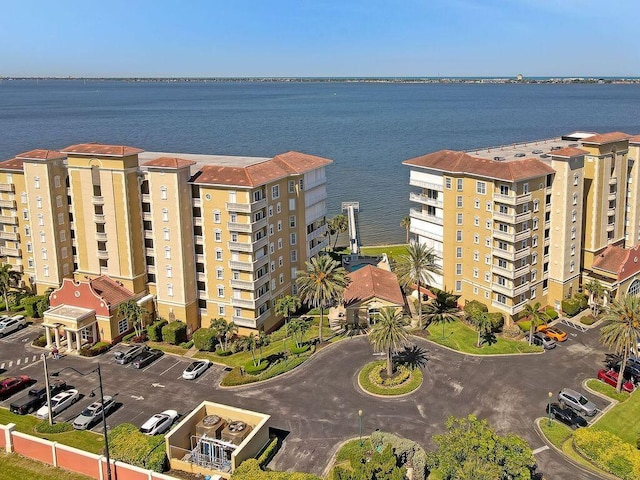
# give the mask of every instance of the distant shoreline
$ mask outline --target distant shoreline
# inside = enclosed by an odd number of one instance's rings
[[[290,83],[380,83],[403,84],[640,84],[640,77],[528,77],[519,78],[497,77],[22,77],[0,76],[0,81],[66,80],[91,82],[112,81],[148,83],[180,83],[185,82],[202,83],[215,82],[219,83],[228,82]]]

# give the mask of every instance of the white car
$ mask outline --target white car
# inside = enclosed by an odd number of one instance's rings
[[[183,379],[192,380],[200,376],[203,372],[207,370],[212,363],[208,360],[200,360],[192,363],[183,371],[182,376]]]
[[[52,416],[54,416],[67,408],[79,400],[80,396],[77,389],[70,389],[57,394],[51,398],[51,408]],[[43,419],[48,418],[48,406],[44,405],[35,413],[36,417]]]
[[[0,320],[0,338],[15,331],[26,327],[26,322],[25,317],[21,315],[18,315],[13,317],[7,318]]]
[[[177,411],[173,410],[167,410],[154,415],[145,422],[140,428],[140,432],[141,432],[147,435],[154,435],[163,433],[167,431],[178,417]]]

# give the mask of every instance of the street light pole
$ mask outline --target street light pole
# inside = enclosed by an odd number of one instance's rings
[[[547,406],[548,414],[548,427],[551,427],[551,401],[553,394],[554,393],[550,392],[548,394],[548,408]]]
[[[44,367],[45,384],[48,412],[48,416],[49,424],[53,426],[53,420],[51,402],[51,394],[49,381],[48,368],[46,354],[42,353],[41,357],[43,361]]]
[[[359,424],[359,438],[360,446],[361,448],[363,444],[362,437],[362,418],[363,412],[360,408],[360,410],[358,410]]]

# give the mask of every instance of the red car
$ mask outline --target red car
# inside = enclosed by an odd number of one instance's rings
[[[617,386],[618,378],[618,373],[613,370],[607,370],[601,369],[598,373],[597,378],[615,388]],[[622,390],[631,393],[635,387],[633,383],[629,381],[625,381],[622,385]]]
[[[26,375],[21,375],[19,376],[6,378],[0,381],[0,397],[7,397],[25,388],[34,383],[34,380],[30,377]]]

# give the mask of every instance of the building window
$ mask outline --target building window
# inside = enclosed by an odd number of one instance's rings
[[[220,229],[216,229],[214,233],[214,237],[216,242],[221,242],[222,240],[222,232]]]
[[[120,335],[124,333],[128,330],[128,321],[126,317],[118,321],[118,334]]]
[[[575,244],[572,243],[570,247],[570,255],[573,256],[575,255]]]
[[[301,178],[299,180],[299,188],[300,190],[304,190],[304,180],[305,179]]]
[[[69,273],[69,265],[68,263],[64,263],[63,266],[63,275],[68,275]]]
[[[34,268],[34,261],[32,257],[29,257],[28,260],[28,267],[30,268]]]
[[[573,204],[574,206],[577,205],[578,201],[578,194],[574,192],[573,195]]]
[[[217,288],[217,293],[218,297],[224,297],[225,295],[224,290],[224,286],[220,285],[218,285]]]
[[[39,209],[43,208],[42,207],[42,197],[38,196],[36,198],[36,207]]]
[[[30,253],[33,251],[32,244],[33,243],[30,242],[26,243],[26,250],[29,254]]]
[[[459,292],[462,291],[462,282],[458,280],[458,281],[455,282],[455,290]]]
[[[491,237],[485,237],[485,246],[489,248],[491,247]]]
[[[537,271],[536,269],[532,269],[531,272],[531,281],[535,281],[537,278]]]
[[[576,222],[577,220],[577,214],[576,210],[572,210],[571,216],[572,220],[572,222]]]
[[[44,231],[41,231],[40,234],[40,239],[41,243],[46,243],[46,236]]]
[[[223,279],[224,277],[224,272],[223,268],[219,267],[217,267],[216,270],[216,278],[219,279]]]
[[[538,217],[534,217],[532,220],[532,229],[534,230],[538,229]]]
[[[64,224],[64,215],[63,213],[59,213],[57,216],[58,220],[58,224],[60,225]]]
[[[271,261],[270,264],[270,271],[273,272],[274,272],[276,268],[275,261]]]
[[[22,193],[21,196],[21,203],[23,204],[27,204],[28,200],[27,194],[26,193]]]
[[[456,258],[462,258],[462,247],[456,247]]]
[[[291,260],[291,262],[297,262],[297,250],[291,250],[290,256]]]
[[[474,234],[474,244],[479,244],[479,236],[478,234]]]
[[[531,262],[532,264],[536,264],[537,263],[537,259],[538,255],[537,253],[533,253],[531,256]]]
[[[275,245],[272,241],[272,243],[270,243],[269,248],[270,254],[273,254],[275,251]]]
[[[45,248],[44,247],[41,251],[41,255],[43,260],[47,260],[48,255],[47,254],[47,249]]]
[[[479,261],[479,253],[476,249],[473,253],[473,260],[475,261]]]
[[[479,209],[480,207],[480,203],[479,199],[476,198],[474,201],[474,208]]]
[[[170,283],[168,283],[167,286],[167,295],[171,297],[174,295],[173,290],[173,285]]]
[[[162,200],[166,200],[167,198],[167,187],[165,186],[161,186],[160,191],[160,196]]]
[[[168,278],[172,278],[172,266],[168,265],[166,267],[166,277]]]
[[[492,220],[488,219],[486,221],[486,229],[487,229],[491,230],[492,226]]]
[[[477,181],[476,184],[476,193],[483,195],[487,194],[486,193],[486,183],[482,181]]]
[[[532,247],[537,247],[538,243],[538,236],[536,235],[532,237]]]
[[[288,193],[295,193],[295,181],[293,180],[289,180],[288,183]]]
[[[68,252],[67,247],[62,247],[61,250],[61,258],[66,259],[68,256]]]
[[[30,227],[29,226],[25,226],[24,230],[25,232],[25,236],[30,237],[31,235],[30,231]]]
[[[164,208],[163,210],[162,208],[162,221],[164,222],[168,222],[169,220],[169,216],[168,209]]]
[[[291,198],[290,200],[289,198],[289,209],[290,211],[294,211],[296,208],[296,202],[295,198]]]
[[[277,202],[276,207],[276,213],[280,214],[282,210],[281,203],[281,202]]]
[[[457,181],[457,191],[462,191],[463,189],[463,180],[462,178],[458,178]]]
[[[491,258],[489,254],[488,254],[486,255],[485,256],[485,264],[490,265],[491,263]]]
[[[269,224],[269,235],[272,236],[274,235],[274,228],[273,224]]]
[[[531,287],[530,294],[530,298],[532,299],[536,297],[536,290],[534,286],[532,289]]]
[[[445,188],[447,189],[451,189],[452,187],[452,182],[451,178],[447,177],[445,179]]]
[[[529,192],[529,184],[527,183],[523,183],[523,194],[528,194]]]
[[[273,217],[274,213],[273,212],[273,206],[269,206],[268,209],[268,215],[269,217]]]
[[[169,241],[170,239],[170,229],[166,227],[163,229],[164,239],[165,241]]]
[[[578,185],[579,181],[579,177],[578,173],[575,173],[574,176],[573,181],[573,185],[576,186]]]
[[[571,238],[572,240],[576,238],[576,228],[574,227],[572,227],[571,232]]]
[[[45,265],[43,269],[44,273],[45,278],[46,277],[49,277],[49,266],[47,265]]]
[[[282,229],[282,221],[279,220],[277,223],[277,230],[279,233]]]
[[[575,261],[572,260],[570,263],[569,273],[570,272],[574,272],[575,268]]]
[[[461,213],[457,213],[456,218],[456,224],[458,225],[462,225],[463,223],[463,214]]]
[[[224,316],[225,314],[225,306],[223,305],[218,305],[218,313],[220,316]]]
[[[538,212],[539,210],[539,202],[536,198],[533,203],[533,212]]]
[[[478,216],[475,216],[474,219],[474,226],[478,227],[480,222],[480,220]]]
[[[223,254],[222,249],[216,249],[215,253],[215,257],[217,261],[222,261]]]
[[[283,265],[283,258],[284,257],[280,256],[279,255],[278,262],[279,267],[282,267]]]
[[[281,250],[283,247],[283,242],[282,238],[279,238],[278,241],[278,250]]]
[[[456,241],[461,242],[462,240],[462,230],[457,230],[456,233]]]
[[[38,214],[38,225],[43,226],[44,226],[44,219],[43,214]]]
[[[296,233],[291,233],[290,236],[290,245],[296,245],[297,241],[297,237]]]
[[[56,198],[56,204],[59,208],[63,206],[63,203],[62,196],[58,195]]]
[[[290,216],[289,218],[290,228],[295,228],[296,226],[296,216]]]
[[[474,278],[478,278],[479,276],[479,272],[478,268],[474,268],[473,271],[473,276]]]
[[[40,180],[38,176],[34,177],[34,187],[35,189],[39,189],[40,187]]]
[[[461,275],[462,273],[462,264],[458,264],[460,263],[456,264],[456,275]]]
[[[165,259],[171,259],[171,248],[168,246],[167,245],[164,249],[165,255]]]
[[[276,185],[272,186],[272,199],[276,199],[279,198],[280,194],[279,193],[279,185]]]
[[[461,196],[457,196],[457,208],[462,208],[463,206],[463,197]]]
[[[214,223],[221,223],[221,212],[218,210],[214,210],[213,215],[213,219]]]
[[[497,296],[496,298],[498,303],[505,304],[506,304],[506,296],[502,294],[497,294]]]

